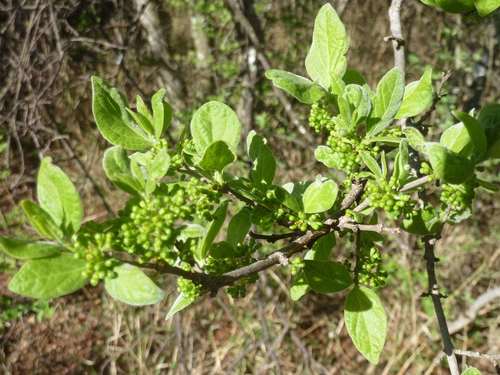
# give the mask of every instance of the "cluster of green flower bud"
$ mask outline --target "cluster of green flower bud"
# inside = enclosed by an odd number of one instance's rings
[[[312,104],[310,111],[309,118],[309,124],[313,130],[319,133],[323,130],[329,130],[333,128],[332,116],[326,108],[319,102]]]
[[[216,186],[210,183],[204,183],[196,178],[191,178],[187,183],[185,187],[189,205],[192,209],[196,217],[209,221],[213,219],[212,214],[217,205],[220,201],[222,194],[217,188]]]
[[[428,175],[432,174],[432,169],[429,163],[425,162],[422,162],[420,166],[419,173],[422,175]]]
[[[383,268],[382,256],[380,251],[377,247],[370,245],[370,246],[361,246],[358,262],[359,262],[359,269],[358,278],[360,283],[373,288],[378,288],[386,284],[387,272]]]
[[[466,210],[470,208],[475,195],[474,190],[477,184],[473,181],[468,181],[461,184],[443,184],[441,193],[440,200],[444,208],[447,212],[450,217],[459,216],[465,212]]]
[[[301,272],[305,265],[304,260],[302,257],[296,256],[298,257],[293,258],[289,263],[290,267],[290,271],[291,275],[296,275],[300,272]]]
[[[201,294],[202,286],[193,282],[192,280],[186,279],[182,277],[178,277],[177,280],[177,287],[178,291],[188,298],[194,300],[200,296]]]
[[[366,186],[366,195],[371,207],[383,209],[391,219],[396,219],[407,213],[412,211],[414,209],[415,203],[411,198],[411,196],[397,191],[395,182],[392,179],[390,182],[369,180]]]
[[[93,233],[83,230],[74,236],[72,247],[74,252],[74,256],[79,259],[84,259],[86,262],[86,269],[83,271],[83,275],[90,280],[91,285],[96,286],[100,280],[116,277],[115,267],[121,263],[118,260],[113,258],[111,251],[115,243],[115,237],[112,232],[102,233]]]

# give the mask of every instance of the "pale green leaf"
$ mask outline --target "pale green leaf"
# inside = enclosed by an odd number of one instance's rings
[[[39,206],[33,202],[28,200],[23,200],[20,204],[28,220],[34,229],[43,237],[52,239],[61,240],[63,236],[62,230],[56,224],[48,213]]]
[[[455,115],[464,125],[472,144],[473,148],[473,154],[472,156],[473,160],[482,160],[486,153],[488,148],[487,143],[486,135],[484,130],[481,126],[478,120],[477,120],[468,114],[463,112],[456,112]]]
[[[374,291],[362,286],[356,287],[348,294],[345,304],[344,317],[347,330],[355,346],[364,357],[373,364],[377,364],[385,343],[387,332],[387,319],[385,311],[379,298]]]
[[[306,70],[312,80],[318,83],[326,89],[330,88],[332,81],[332,77],[342,78],[345,73],[347,64],[346,60],[346,56],[349,46],[349,40],[344,25],[331,5],[327,3],[319,11],[315,19],[312,43],[305,61]]]
[[[436,177],[446,182],[454,184],[459,184],[465,181],[472,175],[474,166],[469,160],[461,156],[450,151],[440,144],[433,142],[429,142],[425,144],[425,153],[429,160]]]
[[[132,194],[143,191],[141,182],[136,179],[131,170],[130,160],[125,150],[119,146],[113,146],[105,151],[103,159],[103,168],[108,179],[121,189]]]
[[[79,195],[74,185],[65,173],[58,167],[53,165],[50,158],[44,158],[41,163],[37,178],[37,195],[40,205],[52,218],[58,226],[70,229],[70,232],[76,232],[80,227],[83,216],[83,209]]]
[[[477,368],[473,367],[469,367],[464,371],[463,371],[461,375],[481,375],[481,373]]]
[[[161,301],[164,297],[164,293],[140,268],[127,264],[123,264],[113,269],[117,273],[117,277],[105,279],[105,289],[114,299],[127,304],[135,306],[141,306],[155,304]]]
[[[315,156],[316,160],[324,164],[326,167],[331,168],[339,168],[338,161],[333,151],[329,146],[325,146],[321,145],[316,148],[315,152]]]
[[[9,290],[17,294],[27,297],[46,300],[69,294],[83,287],[87,281],[83,274],[86,267],[86,261],[78,259],[68,254],[60,254],[62,255],[47,258],[30,260],[26,262],[14,276],[9,284]]]
[[[303,201],[304,212],[309,213],[318,213],[326,211],[332,208],[337,198],[338,190],[338,185],[332,180],[326,180],[318,179],[309,185],[305,191],[302,199]]]
[[[169,103],[164,100],[165,94],[165,89],[160,89],[152,96],[151,101],[152,108],[153,112],[153,120],[154,134],[156,139],[160,139],[163,133],[170,125],[172,120],[173,112],[172,108]]]
[[[17,239],[0,236],[0,250],[11,257],[22,260],[43,258],[55,255],[59,253],[63,250],[60,246],[49,242],[41,241],[36,241]]]
[[[474,0],[474,4],[476,8],[476,9],[480,16],[484,17],[488,15],[493,12],[500,7],[500,0]]]
[[[378,179],[384,179],[384,176],[382,170],[374,157],[367,151],[361,151],[360,155],[364,163],[368,168],[375,176]]]
[[[416,116],[426,111],[432,105],[433,99],[432,72],[432,67],[426,67],[424,73],[420,79],[407,85],[404,91],[404,95],[403,100],[398,112],[395,117],[397,119],[412,117]]]
[[[275,86],[283,90],[301,102],[307,104],[313,104],[322,98],[326,93],[322,87],[306,78],[292,73],[281,70],[272,69],[265,72],[265,76],[272,81]]]
[[[308,292],[310,288],[307,282],[305,275],[303,271],[299,271],[294,277],[292,281],[292,284],[290,288],[290,297],[293,301],[297,301],[301,298]]]
[[[425,143],[425,139],[423,135],[421,134],[419,130],[413,127],[407,127],[404,129],[404,133],[408,141],[408,143],[413,149],[417,151],[422,152],[424,151]]]
[[[172,318],[175,314],[186,308],[190,305],[195,301],[195,299],[185,295],[186,294],[180,293],[170,308],[167,314],[165,319],[168,320]]]

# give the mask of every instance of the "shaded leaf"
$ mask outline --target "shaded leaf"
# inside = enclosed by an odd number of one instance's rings
[[[0,249],[6,254],[16,259],[25,260],[49,257],[60,253],[63,249],[59,246],[49,242],[16,239],[0,236]]]

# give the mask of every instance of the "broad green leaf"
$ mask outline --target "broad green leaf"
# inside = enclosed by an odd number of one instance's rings
[[[205,233],[205,228],[199,224],[196,224],[190,223],[184,228],[183,228],[178,238],[181,241],[186,241],[187,239],[204,237]]]
[[[165,89],[160,89],[152,96],[151,101],[152,108],[153,112],[153,120],[154,134],[156,139],[160,139],[163,133],[170,125],[172,120],[173,112],[172,108],[169,103],[164,100],[165,94]]]
[[[35,241],[16,239],[0,236],[0,250],[11,257],[22,260],[43,258],[55,255],[61,252],[62,248],[59,246],[49,242],[39,241]]]
[[[346,86],[343,96],[347,99],[352,109],[352,117],[353,125],[355,126],[366,119],[369,115],[371,111],[371,103],[370,98],[368,93],[362,86],[354,84],[350,84]]]
[[[62,254],[57,256],[47,258],[30,260],[26,262],[10,281],[9,286],[9,290],[17,294],[27,297],[46,300],[69,294],[83,287],[87,280],[82,274],[86,267],[86,261],[78,259],[68,254]]]
[[[257,134],[253,130],[248,133],[246,142],[247,146],[247,152],[253,164],[250,174],[252,181],[257,184],[265,183],[266,184],[271,184],[274,178],[276,167],[276,162],[271,150],[264,138]]]
[[[167,152],[167,148],[161,148],[154,153],[148,166],[147,165],[148,176],[154,180],[158,181],[164,177],[167,173],[170,165],[170,157]]]
[[[167,320],[171,319],[174,315],[187,307],[192,304],[195,300],[194,298],[184,295],[186,294],[180,293],[170,308],[167,314],[165,319]]]
[[[487,16],[498,8],[500,7],[500,0],[474,0],[474,4],[479,15],[483,17]]]
[[[410,146],[415,150],[420,152],[424,152],[425,144],[425,139],[423,135],[416,128],[412,127],[407,127],[404,129],[404,133],[407,139]]]
[[[302,199],[305,213],[318,213],[326,211],[332,208],[337,198],[338,190],[337,184],[332,180],[326,180],[318,179],[309,185],[305,191]]]
[[[347,330],[355,346],[364,357],[373,364],[377,364],[385,343],[387,332],[387,319],[385,311],[379,298],[376,293],[368,288],[362,286],[356,287],[348,294],[345,304],[344,317]]]
[[[346,56],[349,46],[349,40],[344,25],[331,5],[327,3],[319,11],[315,20],[313,34],[312,43],[305,61],[306,70],[312,80],[318,83],[326,89],[330,88],[332,81],[332,77],[342,78],[346,70]]]
[[[346,84],[354,84],[362,86],[366,84],[367,82],[365,77],[358,71],[354,69],[350,69],[348,68],[345,73],[342,79],[342,81]]]
[[[210,172],[217,171],[222,171],[226,166],[230,164],[235,160],[235,156],[232,151],[224,141],[216,141],[209,146],[205,151],[202,158],[197,164],[203,169]]]
[[[384,75],[378,84],[376,92],[373,101],[373,107],[370,122],[370,127],[367,135],[371,137],[376,135],[389,126],[394,119],[401,105],[404,93],[404,81],[402,73],[399,68],[393,68]]]
[[[352,285],[352,279],[349,270],[341,263],[329,261],[309,260],[304,260],[304,272],[309,286],[315,291],[319,293],[333,293],[341,291]]]
[[[282,187],[286,192],[283,198],[283,204],[287,207],[296,212],[304,211],[303,210],[302,198],[305,191],[310,184],[310,182],[300,182],[294,183],[290,182],[283,185]]]
[[[309,260],[327,261],[329,258],[332,250],[336,243],[335,234],[332,232],[315,241],[311,249],[305,254],[304,259]]]
[[[52,218],[56,224],[61,227],[69,227],[71,232],[76,232],[80,227],[83,216],[83,210],[79,194],[71,181],[65,173],[58,167],[53,165],[50,158],[44,158],[41,163],[37,179],[37,195],[40,205]]]
[[[205,236],[201,242],[200,240],[199,246],[196,252],[196,256],[198,260],[203,260],[206,256],[208,250],[212,244],[224,223],[226,217],[228,205],[229,201],[225,201],[218,207],[213,216],[214,217],[208,228],[208,230]]]
[[[103,159],[103,168],[108,179],[121,189],[132,194],[142,191],[142,187],[141,182],[136,179],[133,175],[131,169],[130,161],[125,150],[119,146],[113,146],[105,151]]]
[[[370,153],[366,151],[361,151],[360,155],[364,163],[368,168],[375,176],[378,179],[384,179],[384,176],[382,171],[379,165],[375,159]]]
[[[461,375],[481,375],[481,373],[477,368],[473,367],[469,367],[464,371],[463,371]]]
[[[63,234],[61,230],[56,224],[48,213],[32,201],[27,200],[23,200],[20,204],[28,220],[34,229],[43,237],[52,239],[61,240],[63,236]]]
[[[478,120],[472,117],[468,114],[463,112],[456,112],[455,116],[464,124],[473,146],[473,160],[482,160],[486,154],[487,150],[487,141],[485,132],[481,126]]]
[[[242,242],[249,231],[251,226],[251,212],[249,208],[243,207],[238,213],[233,216],[228,225],[227,234],[227,242],[235,247]]]
[[[427,155],[436,177],[448,183],[459,184],[465,181],[472,175],[474,166],[469,160],[448,150],[443,146],[434,142],[428,142],[425,146],[425,153]]]
[[[324,164],[326,167],[331,168],[338,168],[338,161],[333,151],[329,146],[325,146],[321,145],[316,148],[315,152],[315,156],[316,160]]]
[[[322,87],[306,78],[286,71],[280,70],[273,69],[265,71],[265,76],[272,81],[275,86],[283,90],[301,102],[307,104],[313,104],[322,98],[326,93]]]
[[[190,128],[196,151],[199,156],[204,155],[206,149],[213,143],[217,141],[224,141],[229,147],[233,154],[237,154],[237,147],[240,141],[241,125],[235,112],[228,106],[220,102],[214,101],[210,101],[199,108],[194,114],[191,121]]]
[[[152,115],[149,109],[143,100],[141,96],[137,95],[136,98],[136,108],[137,112],[141,114],[143,116],[147,118],[150,123],[152,128],[153,119]]]
[[[164,297],[164,292],[139,268],[126,263],[114,268],[114,270],[117,274],[117,278],[105,278],[105,289],[112,298],[124,303],[135,306],[141,306],[155,304],[161,301]]]
[[[114,145],[122,146],[123,148],[133,150],[141,150],[149,148],[152,145],[146,134],[139,128],[134,127],[134,124],[129,120],[124,104],[118,101],[116,95],[99,77],[92,76],[92,108],[95,121],[100,132],[105,139]]]
[[[220,241],[222,242],[213,243],[209,251],[209,255],[214,258],[217,259],[233,258],[236,257],[240,255],[234,246],[229,243],[225,241]]]
[[[293,301],[297,301],[301,298],[308,292],[310,288],[308,284],[305,276],[304,271],[300,271],[294,276],[290,290],[290,297]]]
[[[464,157],[469,157],[473,152],[473,144],[468,131],[463,123],[458,123],[446,129],[442,134],[440,140],[440,144],[450,151],[451,151]]]
[[[404,95],[403,100],[398,112],[395,117],[397,119],[412,117],[416,116],[426,111],[432,105],[433,99],[432,72],[432,67],[426,67],[424,73],[420,79],[407,85],[404,91]]]
[[[434,207],[426,207],[421,210],[417,210],[415,214],[410,217],[405,218],[403,221],[403,228],[408,232],[413,234],[422,235],[426,235],[438,233],[443,225]]]

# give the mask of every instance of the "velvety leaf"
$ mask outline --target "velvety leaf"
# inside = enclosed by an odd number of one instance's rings
[[[170,308],[167,314],[165,319],[167,320],[171,319],[174,315],[187,307],[192,304],[195,300],[195,299],[185,295],[186,294],[180,293]]]
[[[165,94],[165,89],[160,89],[152,96],[151,101],[152,108],[153,112],[153,120],[154,134],[156,139],[160,139],[163,133],[170,125],[172,120],[173,112],[172,108],[169,103],[164,100]]]
[[[164,297],[164,292],[139,268],[126,263],[114,268],[114,270],[117,274],[117,278],[105,278],[105,289],[112,298],[124,303],[135,306],[141,306],[155,304],[161,301]]]
[[[337,262],[312,260],[304,260],[304,272],[309,286],[315,291],[319,293],[333,293],[341,291],[352,285],[352,279],[349,270],[342,264]]]
[[[389,126],[394,119],[401,105],[404,93],[404,81],[402,73],[398,68],[393,68],[384,75],[378,84],[376,92],[373,101],[373,109],[371,114],[370,127],[367,135],[371,137],[376,135]]]
[[[108,179],[121,189],[132,194],[142,191],[142,184],[133,175],[131,169],[130,161],[125,150],[119,146],[113,146],[105,151],[103,159],[103,168]]]
[[[316,148],[315,153],[315,159],[322,163],[327,167],[330,168],[338,168],[338,162],[333,151],[329,146],[325,146],[321,145]]]
[[[43,241],[36,241],[16,239],[0,236],[0,250],[11,257],[22,260],[43,258],[55,255],[62,251],[61,247],[52,243]]]
[[[27,200],[23,200],[20,204],[27,218],[31,225],[42,237],[47,238],[59,240],[62,239],[63,235],[62,231],[56,224],[48,213],[36,204],[31,201]]]
[[[496,9],[500,7],[500,0],[474,0],[474,4],[476,8],[476,9],[480,16],[484,17],[495,11]]]
[[[246,142],[248,154],[253,163],[250,175],[253,182],[258,184],[262,183],[271,184],[274,178],[276,167],[276,162],[271,150],[264,138],[257,134],[253,130],[249,132]]]
[[[362,286],[360,287],[355,287],[347,296],[345,304],[344,317],[347,330],[355,346],[364,357],[373,364],[377,364],[385,343],[387,332],[387,319],[385,311],[379,298],[374,291]]]
[[[402,103],[395,118],[398,119],[412,117],[416,116],[426,111],[432,105],[433,99],[432,72],[432,68],[426,67],[423,75],[418,81],[412,82],[406,86]]]
[[[322,6],[315,19],[312,43],[305,61],[306,70],[312,80],[318,83],[326,89],[331,87],[332,77],[342,78],[346,70],[346,56],[349,46],[349,40],[344,25],[331,5],[328,3]]]
[[[337,197],[338,191],[338,186],[334,181],[318,179],[309,185],[305,191],[302,199],[305,213],[318,213],[326,211],[333,207]]]
[[[226,143],[231,151],[235,154],[240,140],[241,126],[236,114],[230,107],[220,102],[214,101],[210,101],[199,108],[194,114],[191,121],[190,128],[196,151],[198,155],[202,156],[210,145],[217,141],[222,141]]]
[[[83,287],[87,281],[83,274],[87,264],[84,260],[77,259],[68,254],[62,254],[57,256],[40,259],[35,259],[27,261],[13,277],[8,286],[11,291],[17,294],[27,297],[46,300],[69,294]]]
[[[74,185],[65,173],[58,167],[53,165],[50,158],[44,158],[41,163],[37,178],[37,195],[40,206],[50,215],[56,224],[61,227],[69,227],[71,232],[76,232],[80,227],[83,216],[83,209],[79,195]]]
[[[280,70],[273,69],[265,71],[265,76],[272,81],[275,86],[283,90],[301,102],[307,104],[313,104],[322,98],[326,93],[322,87],[306,78],[286,71]]]
[[[464,158],[457,154],[453,153],[440,144],[431,142],[425,144],[425,152],[427,155],[436,177],[441,179],[446,182],[454,184],[459,184],[465,181],[472,175],[474,166],[468,159]]]
[[[229,223],[227,231],[227,242],[235,247],[243,241],[250,229],[252,223],[251,220],[251,212],[249,208],[243,207],[238,213],[233,216]]]
[[[205,151],[202,158],[197,164],[203,169],[210,172],[217,171],[222,171],[224,168],[235,160],[235,156],[232,151],[224,141],[216,141],[209,146]]]
[[[126,149],[135,150],[142,150],[151,147],[151,142],[140,128],[134,128],[134,125],[128,120],[128,115],[123,103],[117,101],[117,97],[101,78],[92,76],[92,108],[95,121],[100,132],[105,139],[114,145],[121,146]]]
[[[195,254],[198,260],[203,260],[206,256],[208,250],[212,244],[224,223],[226,217],[228,205],[229,201],[225,201],[218,207],[213,216],[214,217],[208,228],[206,235],[200,243],[198,248]]]

